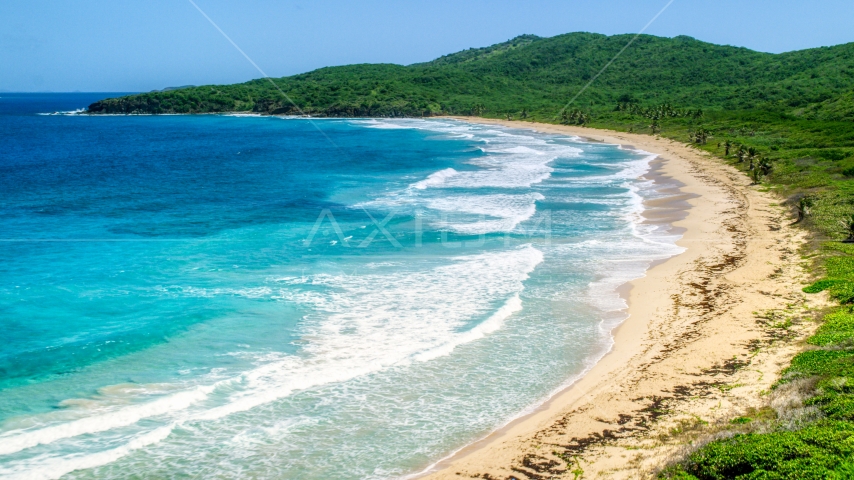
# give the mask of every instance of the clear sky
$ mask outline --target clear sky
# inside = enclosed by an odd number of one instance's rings
[[[487,46],[524,33],[548,36],[577,31],[613,34],[638,32],[669,0],[360,0],[194,0],[270,76],[286,76],[326,66],[356,63],[416,63],[471,47]],[[261,76],[187,0],[1,0],[0,5],[0,91],[141,91],[191,84],[236,83]],[[676,0],[645,33],[664,36],[689,35],[704,41],[735,45],[768,52],[780,52],[854,41],[854,0]]]

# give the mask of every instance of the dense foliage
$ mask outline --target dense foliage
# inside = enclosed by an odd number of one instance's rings
[[[795,431],[787,431],[771,434],[748,434],[737,436],[729,440],[713,443],[691,457],[691,462],[687,468],[673,473],[671,478],[720,480],[737,479],[761,479],[765,480],[790,479],[806,480],[813,479],[854,479],[854,423],[841,421],[824,420]]]
[[[391,65],[355,65],[326,68],[294,76],[270,80],[260,79],[237,85],[196,87],[136,95],[97,102],[88,109],[93,113],[199,113],[233,111],[336,116],[410,116],[477,113],[495,117],[526,111],[537,118],[551,118],[627,44],[632,35],[609,36],[587,33],[574,33],[548,38],[527,35],[490,47],[463,51],[425,63],[407,66]],[[619,100],[721,109],[781,108],[795,114],[828,120],[854,118],[854,44],[773,55],[735,47],[713,45],[688,37],[664,38],[642,35],[578,98],[577,106],[595,113],[610,109]]]

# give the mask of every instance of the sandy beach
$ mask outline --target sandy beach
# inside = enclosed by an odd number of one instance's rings
[[[756,186],[741,172],[687,145],[657,137],[577,127],[479,119],[476,123],[498,124],[550,133],[577,135],[595,141],[632,146],[659,155],[647,177],[670,185],[669,198],[647,205],[647,221],[669,221],[684,234],[678,244],[687,251],[651,267],[646,276],[623,287],[631,315],[614,333],[614,348],[584,377],[549,400],[541,407],[435,465],[424,477],[432,479],[648,478],[682,451],[729,426],[729,419],[774,400],[767,392],[786,362],[798,351],[798,341],[812,330],[812,321],[798,316],[807,300],[801,290],[805,280],[798,249],[806,235],[791,226],[791,213],[779,205],[780,199]],[[783,315],[794,319],[790,328],[775,327],[774,319]]]

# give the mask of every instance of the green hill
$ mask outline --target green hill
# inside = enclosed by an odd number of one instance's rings
[[[633,37],[629,35],[608,36],[588,33],[574,33],[548,38],[525,35],[497,45],[447,55],[430,62],[405,66],[384,64],[331,67],[273,80],[296,104],[295,108],[266,78],[229,86],[205,86],[142,94],[97,102],[89,107],[90,113],[202,113],[236,111],[275,114],[308,114],[322,116],[417,116],[479,113],[494,117],[525,111],[536,118],[553,116]],[[684,108],[725,109],[761,108],[820,115],[825,119],[847,118],[852,115],[851,93],[854,89],[854,44],[777,54],[761,53],[742,48],[705,43],[689,37],[664,38],[642,35],[611,65],[577,101],[577,105],[594,113],[608,111],[620,98],[645,103],[670,103]],[[848,92],[849,101],[832,103]]]

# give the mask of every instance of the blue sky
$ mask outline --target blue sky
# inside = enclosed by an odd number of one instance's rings
[[[410,64],[471,47],[487,46],[527,32],[547,37],[578,30],[609,34],[638,32],[669,0],[463,0],[399,1],[349,0],[194,0],[270,76],[292,75],[324,66],[371,62]],[[187,0],[5,0],[0,3],[0,91],[142,91],[189,84],[234,83],[260,77],[257,71],[219,34]],[[805,1],[801,0],[676,0],[645,33],[665,36],[688,35],[709,42],[742,46],[761,51],[776,52],[853,42],[854,0]]]

